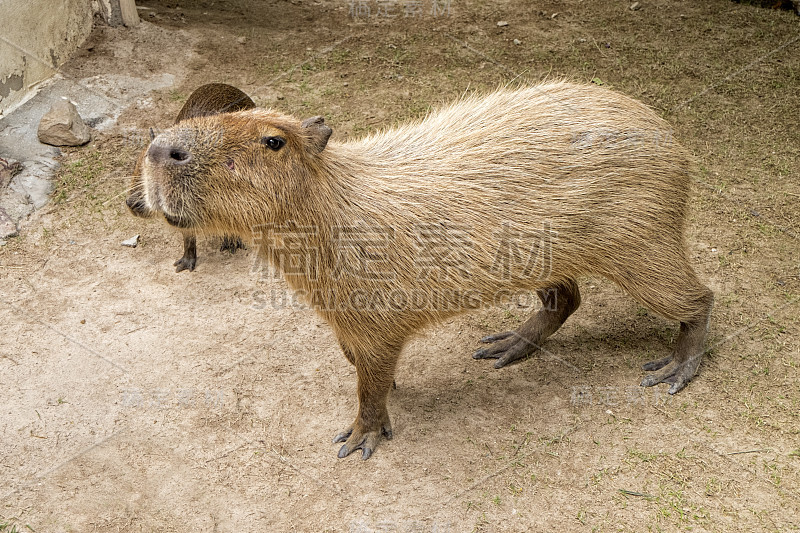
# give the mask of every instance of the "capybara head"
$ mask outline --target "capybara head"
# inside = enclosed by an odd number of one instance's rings
[[[176,124],[187,119],[256,108],[255,103],[243,92],[239,89],[230,85],[217,83],[212,83],[198,87],[189,97],[176,118]],[[146,150],[143,150],[137,160],[132,177],[129,189],[129,195],[126,200],[126,205],[134,215],[142,217],[152,217],[158,213],[148,207],[144,198],[144,184],[141,176]],[[150,142],[156,137],[154,131],[150,128]]]
[[[144,198],[146,207],[162,213],[168,222],[174,226],[212,232],[225,231],[245,233],[252,230],[253,221],[267,222],[285,220],[291,210],[302,203],[303,193],[310,182],[320,175],[320,157],[332,132],[320,116],[301,121],[271,110],[248,110],[186,120],[158,136],[151,142],[143,162]]]

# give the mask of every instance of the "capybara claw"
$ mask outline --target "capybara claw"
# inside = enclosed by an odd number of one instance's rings
[[[352,428],[348,428],[348,429],[340,432],[334,437],[333,442],[333,443],[337,443],[346,441],[350,436],[352,433]]]
[[[481,338],[479,342],[489,344],[497,341],[502,340],[514,335],[515,331],[508,331],[504,332],[486,336]]]
[[[642,365],[642,369],[646,371],[654,371],[659,370],[671,362],[673,358],[671,355],[666,357],[652,361],[646,363]]]
[[[480,349],[475,352],[472,354],[473,359],[482,359],[487,357],[489,352],[488,349]]]
[[[347,457],[349,453],[347,446],[348,445],[342,445],[337,455],[340,459]]]

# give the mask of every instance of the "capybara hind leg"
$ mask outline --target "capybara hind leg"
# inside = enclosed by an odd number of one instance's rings
[[[672,384],[667,393],[675,394],[685,387],[696,373],[704,353],[704,343],[708,326],[708,319],[690,323],[682,322],[676,348],[672,356],[643,365],[644,370],[658,370],[642,379],[641,385],[647,387],[662,383]]]
[[[344,442],[338,453],[338,458],[343,458],[357,450],[362,450],[362,460],[368,460],[382,437],[392,439],[392,428],[386,404],[390,388],[392,387],[395,368],[400,349],[393,347],[387,347],[379,351],[371,352],[353,351],[358,381],[358,398],[359,402],[358,413],[354,422],[347,428],[337,433],[333,441],[335,443]]]
[[[176,268],[176,272],[180,272],[184,270],[194,271],[197,259],[196,248],[196,239],[193,233],[185,233],[183,241],[184,243],[184,255],[173,264]]]
[[[572,279],[550,288],[536,291],[543,303],[543,307],[532,317],[524,323],[516,330],[488,336],[480,340],[484,343],[491,343],[490,347],[478,350],[473,355],[474,359],[496,358],[495,368],[500,368],[514,361],[528,356],[540,348],[541,343],[549,336],[556,331],[577,308],[580,304],[580,296],[577,284]]]
[[[677,285],[677,289],[685,289],[679,294],[687,296],[674,300],[674,296],[655,299],[652,294],[640,299],[645,303],[650,305],[655,311],[667,316],[677,317],[681,322],[676,346],[673,355],[644,364],[642,369],[655,372],[643,378],[641,385],[647,387],[662,383],[670,384],[669,393],[674,394],[684,388],[696,373],[704,353],[704,342],[707,334],[710,315],[713,304],[713,295],[711,291],[694,280],[690,278],[692,284]]]
[[[245,247],[241,239],[237,237],[233,236],[225,235],[222,239],[220,250],[222,252],[227,251],[231,253],[235,253],[237,249],[244,249]]]

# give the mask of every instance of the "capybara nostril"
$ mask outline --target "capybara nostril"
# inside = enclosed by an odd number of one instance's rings
[[[191,154],[187,151],[179,148],[172,148],[170,152],[170,160],[176,164],[184,164],[188,162],[191,158]]]
[[[183,165],[191,161],[191,153],[187,150],[179,146],[164,146],[156,144],[151,144],[147,152],[147,156],[152,163],[162,165]]]

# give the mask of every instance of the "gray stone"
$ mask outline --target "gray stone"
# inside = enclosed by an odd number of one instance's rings
[[[510,24],[506,21],[498,21],[497,24],[498,27],[505,27],[509,25]]]
[[[52,172],[51,165],[48,161],[28,161],[25,171],[16,176],[12,182],[10,188],[26,197],[29,203],[33,205],[34,209],[39,209],[46,205],[55,187],[53,181],[49,179]]]
[[[0,208],[0,240],[4,240],[10,237],[16,236],[18,230],[16,224],[3,208]]]
[[[122,246],[130,247],[132,248],[136,248],[140,237],[141,236],[137,234],[131,238],[121,242]]]
[[[51,108],[42,118],[39,125],[38,136],[40,142],[55,146],[79,146],[85,144],[91,140],[91,130],[84,122],[73,103],[63,98],[56,101]]]

